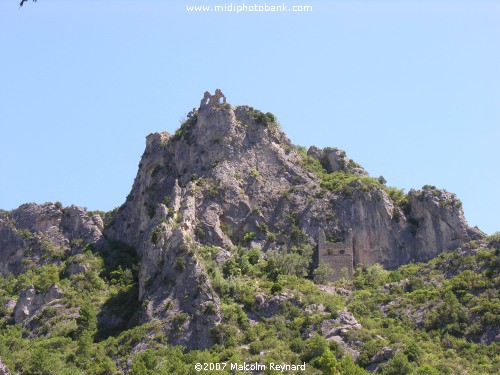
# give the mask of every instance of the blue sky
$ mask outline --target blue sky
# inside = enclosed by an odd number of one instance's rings
[[[186,4],[223,5],[230,1],[146,0],[139,1],[39,0],[20,9],[16,0],[0,2],[0,162],[0,208],[12,209],[25,202],[61,201],[66,205],[75,204],[92,209],[108,210],[120,205],[130,190],[148,133],[159,131],[174,132],[183,116],[198,104],[205,91],[221,88],[232,105],[247,104],[275,114],[294,144],[341,147],[374,176],[384,175],[389,184],[407,190],[429,184],[455,192],[462,201],[467,220],[489,234],[500,230],[500,159],[497,152],[500,135],[500,1],[328,1],[302,0],[286,1],[287,5],[312,5],[311,13],[187,13]]]

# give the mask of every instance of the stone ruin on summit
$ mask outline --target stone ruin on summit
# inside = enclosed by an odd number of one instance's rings
[[[211,95],[209,91],[206,91],[202,100],[201,101],[200,105],[200,109],[207,106],[211,106],[212,107],[220,105],[226,104],[226,98],[225,96],[220,89],[216,89],[214,95]]]
[[[188,113],[187,117],[190,118],[197,115],[199,110],[206,108],[216,108],[226,104],[226,98],[220,89],[216,89],[215,94],[211,95],[209,91],[206,91],[203,98],[200,103],[200,108],[193,108],[193,110]]]

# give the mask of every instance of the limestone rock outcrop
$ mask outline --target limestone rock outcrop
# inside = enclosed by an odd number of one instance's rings
[[[349,343],[347,339],[348,333],[352,330],[358,330],[362,328],[361,324],[357,322],[352,313],[345,310],[338,311],[338,317],[335,319],[329,319],[322,322],[321,327],[321,334],[329,341],[334,341],[341,345],[355,360],[359,355],[359,350]]]
[[[354,329],[360,329],[363,327],[357,321],[353,315],[353,314],[346,310],[342,310],[338,312],[338,317],[334,319],[327,320],[322,323],[322,331],[325,337],[328,337],[336,335],[344,336],[350,331]]]
[[[14,321],[17,323],[24,323],[28,320],[39,310],[55,300],[62,298],[62,290],[56,285],[49,287],[45,293],[37,293],[32,285],[30,285],[22,292],[14,309]]]
[[[462,244],[470,240],[482,238],[484,234],[476,228],[469,228],[463,214],[461,202],[456,195],[443,190],[439,190],[432,186],[425,186],[423,190],[418,191],[412,190],[408,193],[408,197],[411,210],[409,216],[409,222],[413,226],[412,231],[414,235],[414,245],[415,253],[414,257],[420,260],[425,261],[430,259],[442,252],[456,249]]]
[[[291,246],[299,240],[317,246],[320,229],[329,237],[345,238],[347,231],[352,230],[352,265],[381,263],[384,267],[395,268],[412,260],[426,260],[440,252],[453,249],[465,241],[482,235],[468,227],[457,204],[442,203],[452,198],[443,191],[431,199],[413,192],[408,195],[409,213],[397,206],[382,187],[368,189],[354,186],[351,195],[325,190],[321,185],[321,178],[304,168],[302,159],[271,114],[264,114],[247,106],[231,107],[219,90],[216,95],[205,94],[199,109],[195,109],[187,120],[175,134],[153,133],[147,137],[145,150],[131,192],[114,217],[111,225],[104,232],[107,237],[125,242],[135,247],[140,257],[140,299],[147,302],[142,319],[162,318],[174,342],[202,347],[210,344],[210,328],[221,320],[219,301],[197,252],[201,246],[216,246],[228,251],[235,245],[250,245],[266,251]],[[367,173],[361,166],[349,159],[343,151],[333,148],[323,149],[311,148],[307,154],[320,161],[328,172],[341,172],[366,178]],[[179,326],[178,313],[187,313],[189,317]],[[245,234],[252,234],[251,243],[245,243]],[[203,313],[209,304],[211,314]]]
[[[362,167],[351,159],[347,157],[346,152],[337,148],[332,148],[328,147],[322,150],[321,150],[314,146],[309,148],[307,154],[310,156],[318,160],[324,166],[328,173],[341,172],[347,172],[355,174],[362,176],[369,174]]]
[[[69,275],[85,273],[87,265],[78,255],[86,243],[99,250],[115,240],[134,247],[139,259],[139,298],[142,303],[141,320],[146,321],[160,319],[170,342],[193,348],[206,348],[213,344],[212,329],[222,322],[221,303],[200,253],[204,246],[220,248],[218,264],[222,263],[234,246],[256,247],[263,252],[282,251],[297,245],[309,244],[317,249],[320,233],[328,243],[345,240],[349,247],[352,267],[379,263],[388,268],[395,268],[410,261],[424,261],[444,251],[451,250],[472,239],[481,238],[483,234],[467,225],[458,199],[452,194],[434,188],[408,192],[405,206],[395,202],[380,183],[367,186],[361,180],[370,178],[365,170],[337,148],[309,148],[308,155],[321,163],[327,173],[345,174],[353,178],[348,191],[326,189],[321,177],[307,169],[302,155],[282,131],[273,114],[260,112],[249,106],[232,107],[219,89],[215,94],[205,93],[199,108],[195,108],[174,135],[165,132],[148,134],[136,178],[124,204],[111,214],[105,225],[101,216],[88,213],[82,208],[74,206],[64,208],[56,204],[26,204],[10,212],[0,211],[0,274],[23,272],[23,259],[29,257],[34,263],[57,262],[58,252],[73,255],[73,261],[64,271]],[[40,296],[28,287],[21,297],[15,310],[16,321],[22,321],[30,315]],[[257,301],[261,311],[253,311],[257,317],[270,315],[280,307],[280,295]],[[321,260],[316,253],[313,259],[316,266]]]
[[[41,264],[55,261],[66,253],[79,253],[83,244],[97,245],[105,242],[102,234],[103,226],[101,218],[96,216],[90,217],[84,208],[73,206],[63,208],[60,204],[47,203],[43,204],[27,203],[10,212],[0,211],[0,260],[0,274],[5,275],[9,273],[18,274],[24,270],[22,263],[28,257],[34,264]]]

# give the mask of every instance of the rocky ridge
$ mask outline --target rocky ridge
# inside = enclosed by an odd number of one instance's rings
[[[78,256],[86,243],[97,249],[106,249],[111,241],[119,241],[135,248],[139,259],[139,298],[143,303],[140,321],[161,320],[170,342],[194,348],[206,348],[213,344],[212,328],[222,321],[221,304],[200,254],[200,248],[208,246],[219,248],[220,263],[237,246],[260,248],[264,252],[281,251],[306,244],[316,247],[320,228],[331,239],[344,239],[349,228],[353,233],[353,265],[371,265],[378,262],[390,270],[411,261],[426,261],[443,252],[453,250],[465,242],[483,237],[480,231],[467,225],[458,198],[451,193],[430,187],[408,193],[403,204],[394,200],[383,184],[374,181],[363,168],[348,158],[342,150],[328,148],[323,150],[312,147],[305,155],[290,142],[271,113],[265,114],[248,106],[230,106],[219,89],[215,95],[206,94],[199,108],[194,111],[175,134],[153,133],[146,138],[146,145],[132,189],[124,204],[115,211],[106,227],[100,215],[89,215],[84,209],[73,206],[65,208],[52,204],[39,205],[30,203],[10,212],[0,211],[0,274],[23,273],[23,261],[27,256],[40,264],[57,261],[65,254]],[[317,161],[328,174],[342,173],[355,177],[345,190],[325,189],[321,176],[308,170],[306,157]],[[15,310],[20,322],[29,310],[29,304],[19,302]],[[68,273],[85,272],[85,265],[77,265]]]
[[[219,321],[219,311],[208,318],[201,312],[206,304],[218,305],[217,297],[196,254],[199,246],[217,246],[227,250],[236,245],[259,247],[265,252],[288,247],[301,241],[316,245],[318,230],[322,227],[328,236],[342,238],[348,228],[353,228],[355,264],[369,265],[379,263],[388,268],[395,268],[412,260],[425,261],[444,251],[452,250],[468,240],[481,237],[480,231],[467,227],[457,196],[437,189],[410,191],[405,212],[392,201],[383,186],[355,188],[351,195],[322,189],[320,178],[305,168],[303,158],[280,128],[272,114],[264,114],[247,106],[233,107],[221,101],[221,92],[212,97],[205,97],[200,106],[175,134],[157,133],[148,136],[147,144],[133,188],[105,235],[136,246],[140,258],[140,298],[148,301],[147,318],[157,317],[166,301],[173,301],[174,311],[184,311],[196,317],[187,331],[199,337],[196,342],[202,342],[208,328]],[[340,171],[366,177],[367,172],[337,149],[311,149],[308,153],[319,159],[329,174]],[[183,275],[180,284],[179,273]]]

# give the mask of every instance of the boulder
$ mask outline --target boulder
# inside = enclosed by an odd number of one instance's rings
[[[18,300],[14,309],[14,321],[17,323],[24,323],[32,317],[39,310],[53,301],[61,298],[63,294],[61,289],[56,285],[49,287],[45,293],[37,293],[33,285],[30,285],[22,292]]]

